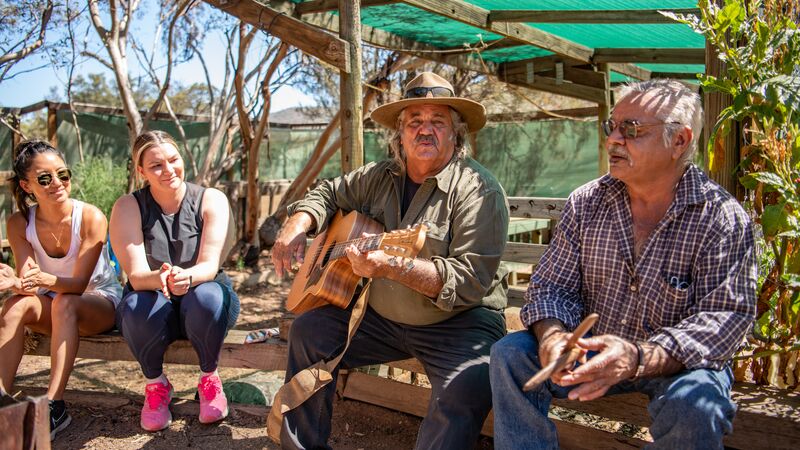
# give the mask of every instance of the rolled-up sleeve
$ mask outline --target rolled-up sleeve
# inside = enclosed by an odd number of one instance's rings
[[[581,283],[579,228],[579,219],[576,212],[575,197],[571,196],[566,203],[565,208],[552,240],[535,270],[525,294],[526,302],[520,313],[521,322],[528,328],[537,321],[552,318],[559,320],[570,330],[578,326],[583,314],[583,304],[580,297]]]
[[[490,288],[501,261],[507,238],[509,218],[507,200],[502,190],[488,189],[483,192],[478,192],[458,205],[452,216],[451,233],[448,255],[430,257],[444,285],[440,293],[433,301],[442,310],[451,311],[454,307],[476,305],[480,304]]]
[[[286,210],[290,216],[298,212],[306,212],[314,218],[316,225],[315,235],[325,231],[332,216],[340,209],[346,212],[355,210],[361,211],[361,206],[369,202],[365,196],[374,186],[374,177],[370,175],[381,168],[375,168],[376,163],[371,163],[354,171],[331,180],[325,180],[316,188],[310,192],[302,199],[289,205]]]
[[[720,232],[709,238],[693,269],[693,279],[696,301],[690,308],[690,315],[673,326],[661,328],[647,340],[661,346],[674,358],[690,369],[703,368],[721,369],[739,347],[753,322],[756,309],[756,293],[757,269],[752,226],[744,211],[729,204],[722,207],[721,225],[714,228]]]

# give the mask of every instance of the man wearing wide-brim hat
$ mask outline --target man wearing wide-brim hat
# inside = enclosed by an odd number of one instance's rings
[[[303,255],[307,232],[324,232],[336,210],[359,212],[383,224],[386,230],[404,229],[422,222],[428,225],[427,237],[417,258],[410,259],[392,258],[380,250],[362,254],[353,244],[345,252],[355,274],[372,280],[367,294],[369,307],[336,369],[382,363],[414,357],[421,361],[432,386],[431,402],[418,434],[416,448],[459,449],[473,448],[491,405],[488,368],[490,346],[505,334],[506,272],[498,270],[506,241],[508,209],[505,193],[495,178],[468,155],[467,136],[486,125],[485,108],[478,102],[455,96],[450,82],[428,71],[415,77],[405,86],[402,99],[379,107],[370,114],[375,122],[391,130],[390,146],[393,158],[368,164],[343,176],[324,183],[288,209],[291,215],[279,234],[271,255],[279,276]],[[350,311],[327,305],[303,313],[294,321],[289,339],[287,380],[316,363],[333,359],[345,349]],[[332,381],[284,416],[280,443],[287,448],[327,448],[337,370],[330,370]]]

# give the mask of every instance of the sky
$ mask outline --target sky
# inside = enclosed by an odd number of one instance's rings
[[[4,80],[0,85],[0,107],[22,107],[48,99],[51,87],[55,86],[63,99],[67,77],[66,70],[53,67],[46,56],[39,52],[32,55],[18,63],[13,67],[13,73],[20,73],[13,78]],[[224,76],[224,64],[214,62],[223,60],[225,54],[221,36],[210,35],[204,42],[203,54],[209,67],[212,84],[218,85],[222,83]],[[288,107],[313,105],[315,102],[313,98],[289,86],[283,86],[272,95],[272,111],[279,111]],[[196,59],[173,68],[172,80],[188,85],[197,82],[205,84],[205,78],[201,64]],[[152,45],[152,37],[155,33],[155,21],[149,13],[137,18],[139,22],[134,22],[131,33],[140,36],[150,36],[150,42],[144,42],[145,46]],[[104,73],[109,80],[113,80],[111,71],[92,59],[85,58],[76,69],[75,75],[87,75],[91,73]],[[132,76],[137,75],[137,62],[130,51],[129,56],[129,65]],[[108,51],[99,46],[96,53],[106,56]],[[93,29],[89,39],[100,42]]]

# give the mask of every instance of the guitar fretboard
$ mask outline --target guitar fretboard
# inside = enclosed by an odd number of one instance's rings
[[[338,243],[331,247],[329,249],[327,253],[328,260],[335,260],[346,256],[345,253],[345,249],[352,244],[355,244],[359,251],[363,253],[378,249],[381,242],[385,234],[383,233],[378,235],[355,239]]]

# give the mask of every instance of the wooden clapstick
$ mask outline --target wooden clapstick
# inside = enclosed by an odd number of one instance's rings
[[[575,362],[580,357],[582,350],[576,346],[578,340],[589,331],[599,318],[598,314],[592,313],[583,320],[573,332],[571,336],[568,340],[562,352],[556,360],[552,361],[540,370],[523,385],[523,391],[529,391],[535,388],[550,377],[556,369]]]

